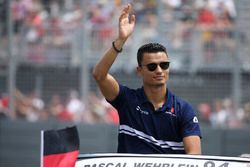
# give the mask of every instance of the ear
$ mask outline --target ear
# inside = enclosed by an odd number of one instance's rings
[[[139,65],[138,67],[137,65],[136,70],[137,75],[142,76],[142,69]]]

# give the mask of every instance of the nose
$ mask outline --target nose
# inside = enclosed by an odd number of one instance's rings
[[[155,68],[155,72],[162,72],[163,71],[159,64],[158,63],[156,70]]]

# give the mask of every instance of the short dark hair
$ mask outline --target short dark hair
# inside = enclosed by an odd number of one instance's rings
[[[137,52],[137,58],[138,66],[139,66],[143,65],[141,63],[143,59],[143,54],[146,53],[153,53],[162,52],[166,53],[167,57],[168,56],[166,48],[162,45],[158,43],[147,43],[149,44],[145,44],[140,47]]]

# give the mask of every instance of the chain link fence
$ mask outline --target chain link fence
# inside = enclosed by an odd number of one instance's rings
[[[205,25],[202,21],[202,13],[206,8],[193,8],[193,4],[183,4],[179,6],[174,6],[162,0],[140,2],[132,1],[137,19],[137,24],[133,34],[124,47],[124,52],[120,54],[111,71],[122,83],[135,88],[141,86],[141,80],[135,75],[136,61],[136,52],[140,45],[149,42],[159,42],[166,46],[171,60],[171,76],[168,84],[170,89],[178,95],[191,102],[196,109],[202,121],[213,124],[212,117],[218,111],[227,108],[242,122],[250,99],[250,72],[249,58],[248,54],[249,48],[249,2],[245,0],[234,1],[236,13],[231,20],[220,18],[221,22]],[[34,21],[34,26],[27,24],[21,27],[19,34],[14,36],[13,45],[14,53],[17,61],[16,68],[16,98],[20,105],[15,105],[21,118],[26,118],[26,113],[33,113],[29,110],[35,110],[41,113],[31,115],[28,120],[35,121],[41,119],[49,119],[57,115],[64,120],[92,122],[100,122],[117,123],[117,118],[110,106],[106,104],[101,96],[91,75],[91,71],[93,66],[110,46],[117,34],[117,19],[122,3],[117,1],[95,1],[91,2],[83,1],[72,1],[72,4],[77,4],[72,12],[61,19],[52,17],[41,25]],[[6,35],[2,34],[1,43],[1,77],[0,88],[3,100],[8,92],[7,71],[8,55],[7,50]],[[73,116],[67,113],[72,99],[76,99],[78,107],[85,112]],[[229,124],[235,127],[242,126],[236,119]],[[41,19],[47,18],[40,13]],[[221,126],[228,126],[226,122]]]

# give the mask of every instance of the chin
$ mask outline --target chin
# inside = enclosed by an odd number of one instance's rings
[[[153,85],[159,87],[163,86],[167,83],[164,82],[160,82],[162,83],[155,83],[151,85]]]

